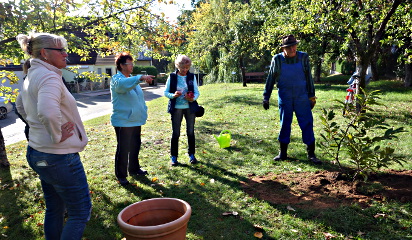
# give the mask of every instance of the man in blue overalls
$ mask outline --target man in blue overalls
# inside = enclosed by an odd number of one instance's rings
[[[310,70],[309,57],[307,53],[297,51],[297,46],[298,42],[293,35],[283,36],[281,47],[283,52],[275,55],[272,60],[263,95],[264,99],[263,104],[264,109],[269,109],[269,101],[275,82],[278,89],[278,100],[281,128],[278,138],[280,145],[280,154],[273,159],[276,161],[287,159],[287,149],[290,142],[291,129],[291,125],[293,117],[293,113],[295,113],[300,127],[302,131],[302,140],[307,145],[308,159],[317,165],[323,163],[315,156],[315,139],[313,129],[313,121],[312,110],[316,102],[314,85]]]

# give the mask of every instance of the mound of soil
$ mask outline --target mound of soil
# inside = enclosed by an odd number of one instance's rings
[[[245,192],[254,197],[276,204],[288,204],[298,208],[300,207],[305,208],[309,207],[314,209],[329,208],[333,208],[345,205],[351,205],[357,203],[364,207],[368,207],[372,200],[382,201],[391,200],[396,200],[402,202],[407,202],[412,201],[412,170],[402,171],[389,170],[383,173],[375,174],[370,175],[367,182],[359,181],[353,181],[346,179],[338,172],[323,171],[315,172],[284,173],[280,174],[276,174],[270,173],[264,176],[260,176],[250,175],[248,180],[241,183]]]

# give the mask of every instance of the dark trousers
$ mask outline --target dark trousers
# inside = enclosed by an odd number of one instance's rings
[[[139,158],[139,154],[141,143],[141,126],[137,126],[135,127],[114,127],[116,132],[117,146],[115,157],[115,174],[117,178],[124,178],[128,176],[127,171],[130,174],[135,174],[140,169]]]
[[[184,116],[186,120],[186,130],[188,141],[188,154],[195,154],[195,138],[194,129],[195,119],[196,117],[194,113],[190,113],[190,109],[175,109],[173,113],[171,114],[172,126],[172,133],[171,146],[170,153],[171,151],[171,156],[178,156],[178,149],[180,133],[181,128],[181,124],[183,117]]]

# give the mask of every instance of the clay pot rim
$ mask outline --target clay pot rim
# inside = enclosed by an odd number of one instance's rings
[[[174,198],[152,198],[133,203],[126,207],[118,214],[117,221],[120,227],[124,230],[128,229],[132,231],[137,230],[141,232],[141,234],[146,233],[144,234],[151,235],[155,233],[159,233],[159,228],[162,228],[166,232],[172,232],[177,230],[186,225],[190,218],[192,210],[190,205],[185,201],[180,199]],[[134,205],[141,204],[148,201],[158,201],[161,200],[169,200],[179,202],[183,204],[186,208],[186,210],[181,217],[177,219],[167,223],[153,226],[137,226],[126,223],[122,218],[123,213],[127,210]]]

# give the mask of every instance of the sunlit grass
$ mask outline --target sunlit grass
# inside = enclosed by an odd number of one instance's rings
[[[276,138],[279,128],[276,90],[271,99],[271,108],[266,112],[261,105],[263,89],[263,84],[248,84],[248,88],[237,84],[216,84],[201,86],[199,103],[206,108],[204,117],[196,119],[197,157],[201,164],[195,165],[188,164],[186,136],[183,122],[179,152],[180,167],[173,168],[169,166],[169,149],[171,133],[170,115],[166,112],[168,99],[160,98],[149,102],[149,119],[142,129],[141,165],[150,173],[147,177],[130,178],[132,185],[123,188],[118,184],[114,175],[114,156],[116,145],[115,134],[108,115],[85,122],[85,126],[90,140],[86,150],[80,154],[88,177],[93,205],[93,213],[84,235],[84,239],[97,240],[111,240],[124,238],[116,222],[117,214],[125,207],[132,203],[145,199],[161,197],[171,197],[183,199],[192,206],[193,212],[188,228],[187,240],[254,239],[255,224],[264,228],[264,239],[325,239],[324,233],[330,233],[338,239],[405,239],[412,236],[411,203],[377,202],[367,210],[354,206],[320,210],[306,209],[294,212],[287,210],[286,206],[274,204],[246,194],[239,184],[251,174],[259,176],[270,172],[277,173],[303,171],[334,170],[338,169],[317,149],[318,156],[327,163],[321,166],[312,165],[306,159],[305,147],[301,140],[301,134],[296,120],[294,120],[289,155],[299,161],[287,161],[274,164],[272,160],[279,150]],[[0,233],[4,239],[43,239],[43,227],[44,205],[41,187],[36,175],[27,165],[25,158],[26,142],[20,142],[6,147],[11,165],[10,170],[1,169]],[[399,141],[389,143],[396,146],[396,153],[405,157],[409,162],[403,166],[394,165],[394,169],[412,169],[412,155],[409,150],[412,142],[411,130],[410,91],[384,81],[371,84],[371,88],[385,87],[382,101],[388,105],[379,111],[395,127],[403,126],[409,132],[400,134]],[[344,99],[346,84],[335,84],[317,84],[318,102],[314,110],[316,136],[322,131],[319,120],[322,108],[335,108],[334,99]],[[231,148],[221,149],[213,135],[217,135],[223,130],[230,130],[232,134]],[[381,212],[388,215],[386,219],[374,219],[374,215]],[[222,216],[225,211],[237,211],[238,216]]]

